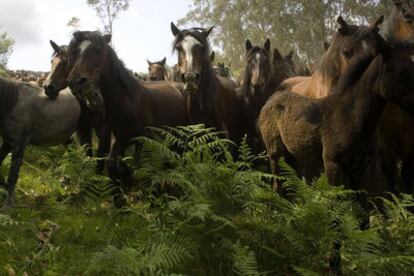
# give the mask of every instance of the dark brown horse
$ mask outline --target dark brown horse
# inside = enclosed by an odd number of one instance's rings
[[[263,109],[260,116],[260,129],[272,162],[272,171],[277,172],[276,162],[281,157],[285,157],[296,169],[309,178],[324,168],[332,185],[344,185],[349,188],[355,188],[360,189],[367,178],[365,174],[374,165],[376,150],[376,135],[381,116],[387,102],[393,102],[405,109],[409,110],[413,108],[414,100],[414,63],[412,59],[414,52],[414,45],[393,45],[390,49],[378,35],[378,46],[355,60],[341,78],[335,93],[322,99],[312,99],[287,91],[276,93],[268,102]],[[379,192],[373,186],[369,186],[372,193]]]
[[[105,103],[107,120],[115,137],[107,164],[110,177],[118,184],[122,174],[119,157],[123,156],[132,139],[146,134],[146,127],[151,126],[155,127],[185,125],[188,121],[186,114],[185,101],[178,84],[163,81],[155,82],[142,82],[133,77],[125,67],[109,44],[111,39],[111,35],[102,35],[97,32],[75,32],[68,47],[69,59],[69,65],[72,69],[68,77],[69,86],[75,94],[90,82],[96,83],[103,97]],[[114,198],[117,207],[124,203],[123,197],[118,196]]]
[[[229,138],[235,141],[239,140],[241,136],[239,124],[240,117],[239,112],[240,111],[234,83],[215,74],[210,59],[210,46],[207,39],[213,28],[207,30],[203,29],[198,29],[180,30],[171,22],[171,28],[172,32],[175,37],[174,45],[174,49],[178,51],[178,66],[184,86],[186,97],[186,106],[189,119],[192,124],[202,123],[209,127],[214,127],[225,132]]]
[[[354,58],[358,58],[359,54],[363,53],[365,49],[370,47],[372,45],[367,45],[371,40],[372,32],[367,32],[368,27],[352,25],[348,24],[342,17],[338,17],[338,22],[340,27],[333,37],[329,47],[311,73],[310,77],[297,77],[286,80],[283,84],[284,87],[290,87],[291,91],[302,95],[314,98],[322,98],[327,96],[331,90],[331,89],[335,87],[340,77]]]
[[[387,104],[382,117],[379,131],[380,143],[379,147],[381,159],[381,166],[391,188],[409,193],[413,193],[414,179],[414,116],[404,111],[395,104]],[[393,0],[394,7],[390,15],[386,21],[382,33],[388,42],[397,42],[412,41],[414,38],[414,1],[410,0]],[[403,187],[399,187],[400,180],[402,179]],[[401,172],[397,165],[401,161]]]
[[[271,48],[271,44],[268,38],[262,47],[258,46],[253,46],[249,39],[246,42],[246,64],[244,72],[243,84],[237,92],[242,101],[243,113],[243,132],[247,134],[250,146],[256,151],[260,151],[262,148],[257,129],[257,121],[260,111],[270,96],[285,79],[295,76],[293,64],[289,62],[289,57],[283,57],[275,47],[272,57]]]
[[[92,130],[94,130],[99,140],[98,144],[97,157],[99,158],[97,166],[97,170],[100,174],[104,168],[104,162],[103,158],[107,156],[109,152],[111,140],[111,132],[105,118],[105,107],[103,101],[99,93],[96,92],[94,96],[87,99],[78,98],[81,108],[81,115],[78,127],[77,134],[80,144],[86,147],[88,156],[92,156]],[[51,62],[51,70],[44,83],[44,89],[47,96],[52,99],[56,99],[61,91],[67,88],[68,85],[66,80],[69,73],[67,46],[59,46],[51,40],[50,43],[54,51]]]

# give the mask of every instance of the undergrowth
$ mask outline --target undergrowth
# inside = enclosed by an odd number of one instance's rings
[[[138,137],[135,142],[143,145],[138,158],[126,157],[126,161],[133,169],[137,187],[128,194],[128,207],[118,210],[112,206],[111,196],[112,186],[108,177],[95,175],[95,160],[86,156],[83,149],[79,147],[43,149],[31,149],[27,152],[17,188],[17,207],[6,213],[0,213],[0,270],[7,275],[143,275],[327,275],[334,242],[341,244],[342,271],[346,275],[411,275],[414,271],[414,215],[407,210],[414,205],[412,195],[383,199],[384,210],[370,212],[370,228],[361,230],[361,207],[355,202],[356,192],[329,186],[324,175],[310,186],[302,180],[281,160],[283,172],[278,178],[285,181],[284,187],[290,196],[286,199],[273,192],[269,184],[276,177],[256,170],[253,164],[265,157],[253,155],[244,139],[238,150],[238,159],[233,159],[232,142],[221,138],[221,133],[199,126],[162,129],[151,129],[151,138]]]

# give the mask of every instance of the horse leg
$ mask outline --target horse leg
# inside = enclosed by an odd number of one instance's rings
[[[103,125],[98,129],[95,130],[97,134],[99,140],[98,145],[97,155],[98,159],[96,169],[96,171],[99,175],[103,171],[105,166],[105,162],[104,157],[107,157],[111,147],[111,132],[108,126],[107,125]]]
[[[11,151],[11,147],[9,143],[5,141],[3,141],[2,145],[0,147],[0,169],[2,165],[4,161],[4,160],[10,152]],[[0,175],[0,186],[5,186],[5,184],[4,179],[2,175]]]
[[[8,177],[7,182],[7,192],[8,192],[5,203],[4,204],[3,209],[11,208],[14,204],[15,198],[15,186],[18,179],[19,172],[23,161],[24,152],[26,147],[26,143],[23,143],[12,149],[12,159]]]
[[[273,143],[267,147],[268,149],[269,164],[270,168],[272,174],[276,176],[280,176],[281,171],[278,165],[276,164],[278,163],[280,159],[284,157],[286,162],[291,166],[294,166],[293,162],[290,162],[291,160],[289,153],[282,141],[280,137],[277,137]],[[282,195],[283,193],[282,188],[282,184],[279,180],[275,179],[272,184],[272,186],[273,190],[278,192]]]
[[[414,158],[411,157],[406,159],[402,161],[402,167],[401,174],[403,182],[404,182],[405,190],[406,193],[411,194],[413,193],[414,175],[414,170],[413,172],[414,166]]]
[[[76,133],[79,140],[80,145],[86,148],[87,154],[87,156],[91,157],[92,155],[92,128],[89,119],[87,115],[86,107],[82,108],[81,118],[79,120],[79,125],[77,130]]]
[[[116,208],[120,208],[126,205],[126,200],[123,194],[122,185],[120,177],[119,162],[119,157],[125,152],[126,146],[120,144],[120,143],[116,138],[111,147],[110,153],[107,161],[107,165],[108,173],[115,187],[112,192],[113,196],[114,204]]]

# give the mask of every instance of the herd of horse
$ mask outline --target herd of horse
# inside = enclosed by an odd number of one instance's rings
[[[50,71],[41,88],[25,83],[0,78],[0,128],[3,142],[0,148],[0,163],[11,152],[12,159],[6,186],[8,194],[3,207],[8,208],[14,204],[16,184],[25,149],[29,145],[54,145],[64,143],[76,132],[82,145],[87,145],[88,155],[92,155],[92,134],[94,130],[99,141],[97,154],[100,159],[97,169],[101,173],[105,167],[118,190],[113,193],[115,206],[125,205],[121,190],[123,185],[129,185],[129,168],[121,161],[123,156],[135,137],[147,135],[147,127],[179,126],[193,124],[204,124],[222,131],[226,137],[237,143],[247,134],[248,143],[255,152],[267,151],[271,172],[278,175],[277,161],[282,157],[302,176],[310,181],[325,171],[331,185],[341,185],[353,189],[366,189],[372,197],[387,192],[412,192],[414,176],[414,8],[410,0],[393,0],[394,9],[385,21],[383,16],[369,26],[350,25],[342,17],[338,18],[339,28],[325,46],[326,51],[308,74],[300,71],[293,61],[293,54],[283,55],[267,40],[261,45],[253,45],[250,40],[246,41],[245,69],[241,82],[236,81],[228,67],[221,63],[213,67],[214,55],[208,40],[213,28],[180,29],[172,22],[173,48],[178,54],[178,63],[172,68],[166,67],[166,59],[156,62],[149,62],[148,82],[140,79],[128,70],[111,47],[111,36],[96,32],[76,31],[67,46],[60,46],[51,41],[53,52]],[[273,189],[281,190],[276,180]]]

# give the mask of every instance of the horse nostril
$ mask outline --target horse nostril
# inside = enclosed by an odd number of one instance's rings
[[[46,85],[43,87],[46,93],[48,93],[55,90],[53,85],[49,84],[50,85]]]
[[[78,85],[84,84],[87,80],[86,78],[78,78],[76,81]]]

